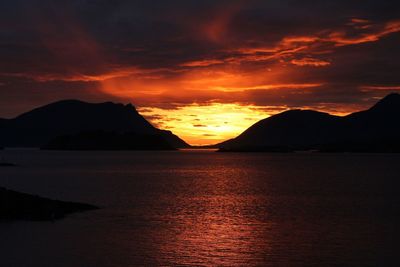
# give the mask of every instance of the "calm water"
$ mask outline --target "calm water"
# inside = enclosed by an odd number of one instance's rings
[[[400,222],[400,155],[298,154],[229,154],[203,151],[162,152],[80,152],[0,151],[8,160],[20,163],[18,168],[0,168],[0,186],[53,198],[91,203],[103,207],[101,210],[73,215],[55,223],[31,222],[0,223],[0,266],[80,267],[179,266],[399,266],[399,242],[397,226]]]

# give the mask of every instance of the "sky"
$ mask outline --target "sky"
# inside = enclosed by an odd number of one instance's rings
[[[93,102],[110,101],[133,104],[154,126],[170,130],[192,144],[211,144],[234,137],[259,120],[288,109],[312,109],[342,115],[369,107],[380,98],[392,92],[400,92],[400,2],[392,0],[337,0],[333,1],[289,0],[238,1],[212,0],[155,0],[151,1],[107,0],[2,0],[0,4],[0,117],[10,118],[35,107],[63,99],[77,99]]]

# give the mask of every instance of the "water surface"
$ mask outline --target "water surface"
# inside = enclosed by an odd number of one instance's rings
[[[119,267],[126,266],[398,266],[397,252],[400,199],[399,194],[400,155],[378,154],[288,154],[217,153],[208,151],[147,152],[60,152],[15,150],[0,152],[6,159],[19,163],[17,168],[0,168],[0,185],[16,190],[58,199],[85,202],[101,206],[101,210],[73,215],[57,222],[17,222],[0,224],[1,266]]]

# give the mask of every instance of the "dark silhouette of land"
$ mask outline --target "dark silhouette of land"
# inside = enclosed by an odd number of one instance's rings
[[[19,220],[26,220],[43,221],[60,219],[66,216],[67,214],[97,209],[98,207],[92,205],[80,203],[59,201],[32,195],[17,192],[0,187],[0,221]]]
[[[322,152],[400,152],[400,94],[390,94],[368,110],[355,113],[342,117],[320,112],[309,110],[292,110],[281,113],[260,121],[235,138],[216,145],[222,151],[233,151],[288,152],[306,150],[314,150]]]
[[[0,167],[11,167],[16,166],[16,164],[7,162],[0,162]]]
[[[190,147],[187,143],[169,131],[157,129],[141,116],[132,105],[115,104],[110,102],[98,104],[92,104],[74,100],[66,100],[44,106],[23,114],[13,119],[0,119],[0,147],[40,147],[44,149],[75,150],[170,150]],[[368,110],[355,113],[342,117],[336,116],[321,112],[309,110],[292,110],[284,112],[258,122],[237,137],[213,146],[223,151],[255,151],[286,152],[312,150],[323,152],[400,152],[400,125],[398,121],[400,114],[400,94],[390,94]]]
[[[38,108],[23,114],[13,119],[0,119],[0,147],[49,147],[56,149],[57,142],[63,145],[59,148],[68,148],[61,140],[65,140],[67,135],[70,140],[74,139],[72,147],[79,149],[78,145],[82,140],[82,136],[86,135],[90,132],[104,132],[115,133],[108,135],[112,138],[119,134],[126,142],[126,146],[133,148],[132,144],[144,142],[139,149],[147,149],[145,143],[149,145],[148,149],[172,149],[190,147],[184,141],[169,131],[157,129],[138,113],[136,109],[130,104],[126,105],[109,102],[97,104],[93,104],[75,100],[65,100]],[[96,137],[98,140],[103,139],[106,143],[105,147],[110,147],[114,140],[104,140],[108,136],[101,134]],[[138,140],[127,140],[127,136],[134,138],[138,138]],[[92,146],[95,142],[92,142],[87,148]],[[93,149],[101,149],[101,147],[93,147]],[[152,139],[154,143],[150,142]]]
[[[0,156],[0,167],[12,167],[17,165],[14,163],[9,162],[4,159]],[[3,149],[1,148],[0,148],[1,151]]]

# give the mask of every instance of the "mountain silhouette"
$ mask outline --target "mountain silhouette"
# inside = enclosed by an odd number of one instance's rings
[[[82,133],[107,132],[116,135],[124,135],[129,133],[132,138],[137,137],[148,141],[152,139],[157,141],[161,149],[165,149],[167,144],[170,149],[187,147],[189,145],[171,132],[158,129],[153,126],[144,118],[138,113],[134,106],[130,104],[126,105],[109,102],[96,104],[88,103],[76,100],[64,100],[43,106],[23,114],[13,119],[0,119],[0,147],[42,147],[52,143],[54,149],[56,143],[54,140],[69,136],[70,140],[74,142],[73,136],[79,137]],[[147,149],[144,145],[139,149]],[[130,140],[131,146],[134,142]],[[156,145],[150,147],[154,149]],[[120,142],[119,146],[123,146]]]
[[[236,138],[224,142],[216,145],[222,151],[269,151],[282,152],[300,150],[311,150],[341,152],[400,152],[400,125],[398,121],[400,117],[400,94],[390,94],[381,100],[375,105],[368,110],[354,113],[344,117],[336,116],[325,113],[309,110],[292,110],[281,113],[260,121],[249,128]]]

